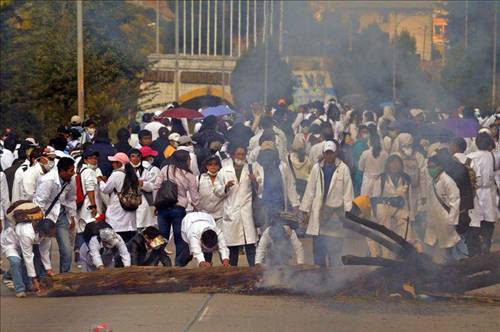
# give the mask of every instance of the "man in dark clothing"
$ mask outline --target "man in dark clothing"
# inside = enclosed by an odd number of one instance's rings
[[[131,265],[148,266],[156,266],[160,263],[168,267],[172,266],[170,258],[166,251],[167,242],[160,234],[159,230],[155,227],[149,226],[132,238],[127,244],[128,251],[130,252],[131,258]]]
[[[236,122],[231,128],[228,132],[227,134],[227,138],[230,143],[246,147],[248,147],[250,139],[252,138],[254,134],[252,130],[252,129],[247,126],[242,122]]]
[[[106,127],[101,127],[97,130],[94,143],[92,146],[92,150],[99,153],[98,162],[98,166],[102,173],[106,177],[110,177],[112,170],[111,162],[108,160],[108,156],[112,156],[115,155],[116,151],[112,144],[110,142],[108,131]]]
[[[117,132],[116,136],[117,136],[118,141],[115,145],[115,148],[117,152],[122,152],[128,154],[129,152],[132,148],[128,142],[130,138],[130,134],[128,130],[125,128],[120,128]]]
[[[155,166],[160,167],[164,161],[165,159],[163,152],[169,144],[169,140],[168,138],[169,134],[169,130],[165,127],[163,127],[158,130],[158,138],[151,143],[150,147],[158,153],[158,154],[155,158],[154,164]]]
[[[441,149],[437,151],[437,159],[440,165],[444,170],[455,182],[460,192],[460,208],[459,223],[456,228],[458,234],[466,238],[466,243],[470,254],[474,255],[474,245],[467,235],[470,230],[470,224],[471,220],[469,216],[469,210],[474,209],[474,191],[467,168],[462,164],[453,158],[447,149]]]
[[[217,118],[212,115],[205,118],[203,122],[202,126],[198,132],[191,137],[193,141],[197,142],[198,146],[202,148],[208,148],[208,143],[213,141],[223,139],[221,140],[225,141],[224,135],[223,135],[216,130],[217,126]]]

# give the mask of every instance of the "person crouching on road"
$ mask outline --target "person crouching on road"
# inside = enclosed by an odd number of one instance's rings
[[[224,235],[217,225],[213,217],[207,213],[201,212],[191,212],[182,221],[182,239],[189,244],[189,253],[186,252],[182,257],[182,266],[186,266],[193,257],[196,259],[199,267],[208,267],[212,266],[212,257],[214,251],[219,251],[221,261],[223,266],[229,267],[229,250],[225,242]]]
[[[156,266],[160,263],[168,267],[172,266],[171,260],[166,250],[166,247],[168,243],[161,235],[159,230],[153,226],[149,226],[135,236],[126,244],[131,257],[131,265],[146,266]]]
[[[80,255],[82,267],[82,272],[90,272],[107,268],[111,268],[120,265],[127,267],[131,265],[131,258],[126,245],[121,237],[111,228],[103,228],[99,230],[99,235],[92,236],[88,243],[84,242],[80,248]],[[119,256],[121,259],[121,264],[116,264],[119,262],[115,262],[115,256]]]
[[[11,205],[7,211],[7,217],[13,226],[4,230],[0,238],[0,246],[2,249],[2,254],[6,256],[10,264],[10,270],[15,288],[16,296],[20,298],[26,297],[26,291],[31,290],[36,293],[40,291],[40,286],[39,279],[45,275],[53,275],[50,258],[50,252],[51,238],[55,237],[56,231],[56,225],[51,219],[40,219],[43,215],[41,209],[34,204],[28,201],[17,201]]]
[[[292,257],[292,252],[295,252],[296,264],[304,264],[304,252],[303,247],[294,230],[287,225],[279,222],[275,222],[264,231],[258,245],[256,252],[256,264],[260,264],[264,263],[269,266],[273,266],[288,265]]]

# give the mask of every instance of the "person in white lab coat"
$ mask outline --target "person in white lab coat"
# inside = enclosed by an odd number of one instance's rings
[[[260,139],[265,130],[271,130],[275,133],[276,137],[276,143],[277,141],[276,147],[283,161],[286,161],[287,151],[287,140],[286,136],[282,130],[277,127],[273,125],[273,118],[268,116],[263,116],[260,122],[260,129],[256,131],[256,134],[250,139],[248,147],[248,155],[251,155],[254,149],[258,148]]]
[[[453,179],[445,172],[439,164],[438,156],[434,156],[428,159],[428,172],[431,179],[428,190],[429,204],[429,208],[424,240],[427,245],[431,246],[438,260],[450,261],[460,257],[460,253],[457,249],[457,245],[461,239],[456,230],[459,221],[460,205],[460,191]]]
[[[480,234],[482,246],[482,253],[490,252],[492,238],[496,222],[498,217],[497,194],[497,186],[495,178],[498,171],[500,170],[496,169],[496,159],[500,156],[497,156],[492,152],[495,147],[495,143],[491,136],[485,133],[480,133],[476,138],[476,144],[479,150],[466,156],[471,158],[477,167],[478,173],[476,174],[478,183],[478,187],[476,191],[479,206],[478,215],[481,222],[480,226],[481,228]]]
[[[15,170],[11,191],[11,201],[15,201],[23,199],[22,196],[22,182],[26,172],[29,168],[35,164],[36,160],[42,156],[43,150],[39,148],[32,149],[30,153],[26,158],[22,164]]]
[[[384,171],[385,166],[388,156],[387,152],[382,149],[380,138],[375,130],[370,128],[376,128],[372,126],[369,126],[370,133],[370,140],[369,142],[370,148],[362,153],[359,160],[358,167],[361,172],[363,172],[363,177],[360,194],[369,196],[373,198],[374,184],[376,181]]]
[[[154,212],[151,208],[153,204],[153,198],[152,196],[155,179],[151,173],[144,167],[140,150],[136,149],[131,149],[128,154],[130,160],[130,164],[134,169],[139,180],[139,185],[142,195],[142,200],[141,204],[136,211],[136,223],[138,231],[140,231],[149,226],[153,226],[157,224]]]
[[[58,245],[60,257],[60,264],[59,269],[60,273],[70,272],[73,253],[71,239],[73,231],[76,225],[76,186],[74,178],[75,171],[74,160],[68,157],[62,157],[57,164],[57,168],[42,176],[39,180],[33,200],[44,212],[46,217],[52,220],[56,223],[57,232],[56,237]]]
[[[200,198],[199,211],[205,212],[211,215],[215,220],[219,225],[222,221],[224,210],[224,199],[226,198],[227,194],[220,190],[224,185],[217,176],[222,167],[220,158],[216,155],[210,155],[203,163],[206,170],[199,178],[198,187]]]
[[[13,226],[3,232],[0,239],[0,245],[2,252],[7,258],[10,264],[10,270],[13,280],[17,297],[25,297],[26,290],[40,291],[40,286],[39,279],[46,275],[53,275],[51,264],[50,255],[51,238],[55,237],[56,231],[56,225],[49,219],[40,219],[43,215],[41,209],[32,203],[27,201],[18,201],[11,205],[8,211],[8,216]],[[35,251],[40,254],[35,256]]]
[[[225,185],[219,189],[219,195],[227,194],[224,204],[224,214],[221,226],[228,247],[230,251],[230,264],[235,267],[238,263],[239,253],[240,248],[244,246],[248,262],[250,266],[255,265],[255,254],[257,239],[257,231],[254,222],[252,208],[252,183],[257,186],[260,193],[262,189],[262,172],[257,165],[252,165],[252,174],[250,174],[249,167],[246,161],[246,148],[242,146],[233,145],[228,148],[233,161],[222,168],[218,174],[218,180]]]
[[[131,258],[124,240],[111,228],[103,228],[99,230],[99,235],[92,236],[88,243],[84,242],[80,248],[80,254],[83,272],[90,272],[98,270],[103,270],[106,268],[110,268],[122,266],[127,267],[131,265]],[[116,260],[117,255],[121,258],[121,262],[119,264]]]
[[[32,200],[36,190],[36,186],[39,178],[53,169],[55,165],[56,154],[55,153],[55,149],[49,146],[43,149],[42,155],[38,158],[32,166],[27,169],[23,176],[21,183],[21,192],[20,199],[27,200]]]
[[[300,200],[296,190],[295,180],[287,164],[280,160],[278,152],[276,149],[273,141],[264,141],[261,145],[259,154],[257,158],[258,166],[262,170],[261,175],[263,184],[262,193],[262,206],[266,215],[266,224],[270,225],[275,217],[276,219],[281,211],[292,212],[296,215],[299,210]]]
[[[117,153],[113,156],[108,157],[108,160],[112,162],[113,171],[105,183],[103,177],[97,177],[99,184],[99,188],[102,193],[111,195],[106,212],[106,220],[121,237],[126,243],[135,236],[137,230],[136,217],[136,211],[125,211],[121,206],[118,195],[122,190],[127,181],[127,186],[139,186],[139,180],[130,163],[128,156],[123,153]]]
[[[84,195],[84,199],[83,203],[79,209],[77,209],[77,216],[78,222],[76,226],[76,235],[74,248],[75,252],[75,261],[79,262],[79,249],[83,241],[82,233],[84,230],[84,225],[89,222],[99,214],[101,213],[98,191],[96,171],[99,153],[87,147],[82,156],[81,165],[78,166],[78,172],[81,183],[82,193]]]
[[[314,165],[311,171],[305,193],[300,206],[300,210],[306,214],[305,218],[308,222],[306,234],[313,236],[313,248],[314,262],[316,265],[325,266],[329,263],[335,265],[340,264],[340,255],[342,251],[344,233],[339,218],[352,209],[353,193],[353,187],[349,168],[341,160],[337,158],[338,144],[333,141],[325,141],[323,151],[323,161]]]
[[[302,244],[298,238],[296,232],[287,225],[279,223],[274,223],[264,231],[257,247],[256,254],[256,264],[262,264],[264,263],[269,266],[289,265],[292,256],[295,256],[295,264],[304,264],[304,250]]]
[[[219,251],[222,266],[229,267],[229,250],[226,244],[223,233],[217,225],[213,217],[205,212],[193,212],[186,215],[182,221],[182,228],[181,232],[183,240],[188,244],[191,256],[186,256],[182,266],[185,266],[194,257],[199,267],[208,267],[212,265],[212,257],[214,251]]]

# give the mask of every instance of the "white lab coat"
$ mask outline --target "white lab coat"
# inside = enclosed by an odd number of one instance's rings
[[[35,161],[35,164],[27,169],[23,176],[21,185],[22,189],[21,195],[21,199],[28,200],[32,200],[36,190],[36,186],[38,181],[41,176],[45,174],[44,169],[43,171],[42,165]]]
[[[104,264],[101,254],[101,249],[104,249],[106,251],[110,251],[112,249],[104,248],[102,245],[97,236],[93,236],[90,240],[88,244],[84,242],[79,250],[80,256],[80,262],[82,265],[82,272],[88,272],[95,271],[100,266],[110,267],[114,267],[114,257],[110,260],[109,264],[105,265]],[[119,235],[119,242],[117,246],[118,252],[122,260],[124,267],[127,267],[131,265],[131,257],[123,240]],[[110,252],[107,254],[111,254]]]
[[[495,179],[496,173],[495,175],[494,165],[495,161],[491,152],[479,150],[468,155],[468,157],[472,159],[477,167],[476,175],[479,186],[476,191],[476,195],[478,196],[479,210],[479,217],[481,221],[496,222],[498,217],[497,198],[497,187]]]
[[[198,210],[210,214],[217,222],[223,217],[224,209],[224,200],[227,195],[223,192],[225,191],[217,190],[224,187],[224,184],[220,182],[220,178],[216,177],[213,184],[210,177],[206,172],[200,176],[199,181],[198,188],[200,196],[200,201],[199,205]]]
[[[309,221],[306,232],[307,234],[316,236],[320,234],[320,210],[323,205],[324,181],[324,177],[322,169],[324,162],[314,164],[311,172],[303,198],[299,209],[310,214]],[[353,190],[349,167],[338,158],[335,163],[336,169],[332,178],[325,203],[328,207],[335,208],[341,208],[344,212],[352,210]]]
[[[83,193],[85,197],[84,202],[81,208],[77,210],[79,220],[84,220],[85,224],[90,222],[93,217],[90,210],[88,208],[91,204],[91,203],[87,194],[90,191],[94,191],[97,208],[97,214],[101,213],[100,195],[99,194],[96,175],[96,171],[90,168],[84,163],[81,170],[80,170],[82,186]],[[77,232],[80,233],[84,231],[84,224],[79,222],[77,224]]]
[[[311,162],[312,163],[316,163],[320,161],[323,157],[323,150],[325,142],[323,141],[312,146],[309,152],[309,159]]]
[[[153,226],[157,224],[156,219],[150,205],[148,203],[143,193],[141,204],[136,211],[136,220],[137,228],[144,228],[149,226]],[[156,178],[148,169],[144,168],[141,175],[138,169],[136,169],[136,173],[139,180],[144,180],[143,185],[141,188],[142,192],[153,193],[153,188],[154,182]]]
[[[281,177],[283,185],[283,194],[285,205],[283,208],[286,212],[292,207],[298,207],[300,204],[300,199],[298,193],[297,195],[295,179],[292,174],[290,169],[286,163],[280,161],[279,170],[280,168]],[[265,175],[264,171],[261,174],[262,179],[262,183],[264,183]],[[257,163],[257,164],[261,170],[263,168]]]
[[[58,173],[57,168],[55,168],[40,178],[36,188],[35,194],[32,201],[39,206],[43,210],[46,215],[46,217],[56,222],[63,206],[65,209],[66,217],[68,218],[68,222],[70,222],[71,218],[76,218],[76,186],[74,176],[65,187],[63,191],[57,200],[49,214],[47,216],[46,212],[61,190],[64,184]]]
[[[229,253],[222,230],[218,227],[214,219],[210,214],[202,212],[193,212],[186,215],[182,221],[181,234],[183,239],[189,246],[190,252],[197,261],[198,264],[205,261],[201,245],[201,237],[203,232],[207,230],[212,230],[217,233],[218,241],[218,250],[221,256],[221,260],[229,259]]]
[[[14,178],[12,188],[12,194],[11,201],[14,202],[22,199],[22,182],[24,175],[24,174],[30,166],[30,162],[29,160],[25,160],[19,167],[16,171],[14,175]]]
[[[269,226],[263,233],[256,250],[256,254],[255,263],[258,264],[262,264],[264,261],[267,253],[269,249],[273,244],[273,240],[271,238],[269,234]],[[290,239],[292,247],[293,247],[296,260],[296,264],[304,264],[304,250],[302,244],[298,238],[296,233],[288,226],[283,226],[290,235]]]
[[[38,234],[35,232],[31,223],[20,223],[15,226],[15,229],[11,228],[5,230],[2,234],[1,242],[2,252],[7,257],[13,256],[23,258],[27,271],[27,275],[30,277],[37,277],[34,265],[34,260],[33,245],[38,243],[42,264],[46,270],[52,270],[50,256],[51,238],[40,238]]]
[[[2,154],[0,154],[0,163],[3,170],[5,170],[12,166],[13,163],[16,158],[13,152],[5,148],[2,150]]]
[[[386,151],[382,150],[376,159],[373,155],[373,148],[364,151],[363,152],[360,157],[358,167],[361,172],[363,172],[363,179],[361,189],[361,195],[368,195],[369,197],[373,197],[374,185],[376,181],[384,171],[386,162],[388,155]]]
[[[424,239],[425,243],[431,246],[437,246],[440,248],[450,248],[454,246],[460,241],[460,237],[454,228],[458,223],[460,207],[460,193],[458,188],[453,179],[443,171],[433,182],[429,183],[428,193],[429,203],[429,208],[427,220],[427,225]],[[444,208],[437,198],[436,193],[440,197],[444,204],[449,208],[449,212]],[[433,184],[436,188],[434,193]]]
[[[109,204],[106,211],[106,222],[108,222],[116,232],[135,231],[137,230],[136,219],[136,211],[126,211],[121,207],[117,193],[121,192],[124,183],[125,175],[124,171],[114,170],[108,179],[106,183],[102,182],[99,183],[99,189],[105,194],[110,194]]]
[[[244,165],[239,182],[232,162],[219,171],[218,176],[218,181],[222,184],[218,189],[218,195],[223,195],[224,191],[224,187],[229,181],[234,180],[235,184],[228,190],[226,199],[224,201],[224,214],[221,226],[226,242],[228,246],[235,246],[247,244],[255,244],[257,241],[257,233],[253,219],[252,206],[252,197],[251,182],[249,178],[249,173],[248,164]],[[259,184],[259,191],[262,191],[262,168],[257,164],[253,164],[253,172],[256,177]]]
[[[6,212],[11,203],[10,202],[7,179],[4,172],[0,170],[0,222],[4,223],[6,216]],[[5,225],[1,225],[4,226],[5,228]]]

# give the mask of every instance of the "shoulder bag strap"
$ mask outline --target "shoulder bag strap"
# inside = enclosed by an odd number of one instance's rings
[[[493,160],[493,170],[495,173],[496,169],[496,163],[495,156],[493,152],[490,152]]]
[[[288,160],[289,166],[291,170],[293,176],[295,180],[297,179],[294,168],[293,169],[293,165],[291,159],[291,154],[288,154]]]
[[[64,184],[59,192],[51,203],[47,210],[45,212],[45,216],[47,216],[51,211],[60,197],[62,193],[65,189],[68,184],[69,183],[64,183]]]
[[[441,205],[447,212],[448,214],[450,211],[450,207],[445,204],[445,203],[439,195],[438,196],[437,190],[435,184],[435,183],[433,180],[432,186],[436,197],[438,201]]]

